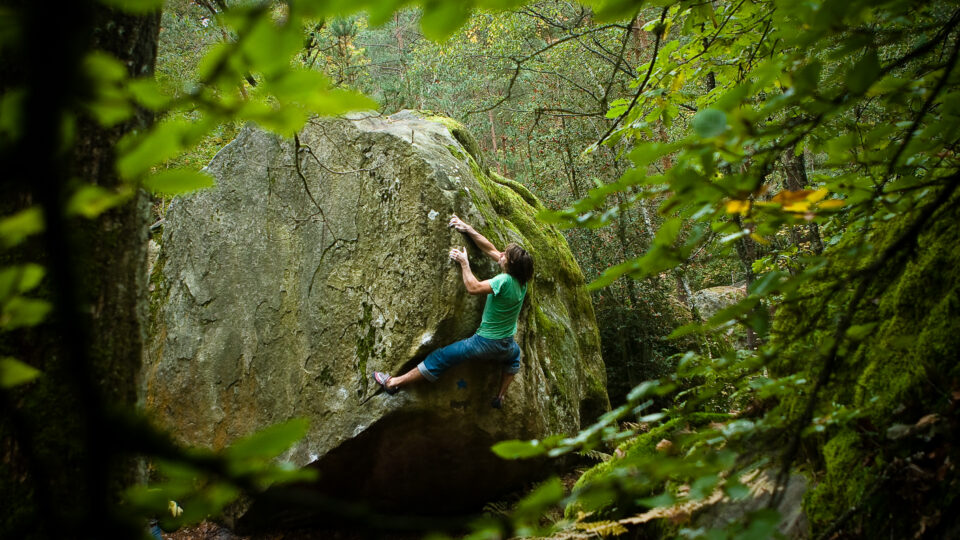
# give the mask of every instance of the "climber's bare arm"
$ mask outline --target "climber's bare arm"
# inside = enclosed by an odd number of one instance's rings
[[[481,251],[489,257],[496,261],[499,261],[501,253],[490,241],[472,227],[464,222],[454,214],[450,220],[448,226],[452,227],[470,237]]]
[[[489,280],[485,281],[479,281],[472,272],[465,249],[452,248],[449,253],[451,259],[460,264],[462,273],[463,282],[468,293],[472,295],[484,295],[493,293]]]

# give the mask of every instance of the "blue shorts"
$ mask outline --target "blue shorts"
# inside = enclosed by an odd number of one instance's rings
[[[454,343],[445,347],[435,350],[423,361],[417,366],[421,374],[430,381],[436,381],[444,371],[467,360],[478,360],[498,362],[503,366],[503,372],[510,374],[516,374],[520,368],[521,350],[512,336],[500,339],[488,339],[476,334],[468,338]]]

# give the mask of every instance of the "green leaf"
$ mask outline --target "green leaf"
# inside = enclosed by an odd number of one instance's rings
[[[39,206],[35,206],[21,211],[11,216],[0,219],[0,246],[6,248],[10,248],[20,243],[29,236],[44,231],[44,223],[43,214]]]
[[[714,474],[709,475],[697,478],[693,483],[690,489],[689,494],[690,498],[694,500],[701,500],[711,494],[712,492],[719,482],[719,477]]]
[[[853,325],[848,328],[846,332],[846,336],[853,341],[861,341],[867,338],[877,325],[876,321],[869,323],[857,325]]]
[[[160,10],[163,5],[163,0],[100,0],[102,4],[133,14],[144,14],[154,12]]]
[[[303,482],[310,482],[315,481],[318,477],[318,470],[307,468],[298,468],[289,463],[285,463],[258,472],[258,481],[264,488],[276,483]]]
[[[325,92],[330,84],[329,79],[323,74],[317,71],[308,69],[295,69],[284,73],[281,77],[268,81],[265,85],[268,91],[280,100],[293,101],[302,101],[307,100],[313,95]]]
[[[0,329],[9,330],[27,326],[35,326],[43,321],[52,308],[52,306],[48,301],[17,296],[8,301],[3,307],[3,310],[0,314]]]
[[[148,512],[154,515],[161,515],[167,507],[170,496],[163,488],[149,487],[142,485],[135,485],[125,489],[124,496],[126,502],[139,510]]]
[[[717,136],[723,133],[727,128],[727,114],[720,110],[711,108],[698,111],[695,115],[691,123],[693,129],[696,134],[703,138],[709,138]]]
[[[123,189],[119,192],[112,191],[96,185],[85,185],[76,191],[71,197],[67,204],[66,212],[67,216],[81,216],[91,219],[95,218],[104,212],[123,203],[134,193],[130,188]]]
[[[359,111],[377,110],[379,106],[376,101],[359,92],[342,89],[335,89],[325,92],[317,92],[312,99],[305,103],[314,114],[326,116],[337,116],[348,112]]]
[[[203,172],[186,169],[168,169],[150,176],[143,182],[143,186],[153,193],[169,196],[188,193],[196,190],[211,187],[215,185],[213,177]]]
[[[14,294],[27,292],[39,285],[45,275],[45,268],[39,264],[29,263],[28,264],[8,267],[0,269],[0,302]]]
[[[661,386],[661,382],[658,380],[649,380],[641,383],[633,388],[628,395],[628,401],[634,402],[649,395],[653,395],[657,394],[657,389]]]
[[[120,145],[121,149],[120,157],[117,161],[117,170],[121,177],[128,180],[134,179],[148,172],[150,168],[174,157],[193,140],[195,128],[191,123],[183,119],[161,122],[145,135],[141,137],[132,136],[121,141]]]
[[[673,505],[676,501],[675,497],[670,492],[663,492],[656,496],[644,498],[637,501],[637,503],[648,508],[665,508]]]
[[[548,449],[537,440],[524,441],[516,440],[509,440],[500,442],[492,446],[492,451],[501,458],[508,459],[520,459],[533,457],[541,455]]]
[[[537,517],[550,507],[559,503],[564,498],[564,489],[561,480],[557,477],[552,477],[537,488],[518,503],[516,507],[516,514],[522,516]]]
[[[111,89],[108,91],[102,92],[97,96],[96,100],[86,104],[87,109],[103,127],[111,127],[121,123],[129,119],[133,115],[134,109],[130,104],[117,89]]]
[[[127,69],[122,62],[111,55],[101,51],[94,51],[87,55],[83,61],[83,65],[85,72],[91,79],[100,83],[117,82],[124,80],[127,76]]]
[[[663,223],[657,231],[654,240],[655,244],[667,247],[673,244],[679,234],[682,224],[682,220],[679,218],[671,218]]]
[[[213,513],[219,514],[222,508],[237,498],[240,494],[240,490],[234,486],[224,483],[216,483],[209,486],[203,493],[204,498],[209,504],[209,508],[213,509]],[[204,512],[199,518],[204,518],[208,512]]]
[[[670,143],[648,142],[640,143],[631,150],[629,156],[635,167],[642,168],[647,166],[665,155],[675,152],[683,147],[685,141],[678,141]]]
[[[847,86],[851,93],[857,95],[864,94],[879,76],[881,69],[879,58],[875,50],[869,49],[856,63],[846,78]]]
[[[775,537],[780,520],[780,514],[775,510],[769,509],[765,509],[749,513],[743,521],[743,523],[750,523],[746,530],[734,536],[736,540],[768,540]]]
[[[806,94],[816,90],[819,84],[821,69],[822,71],[822,63],[816,59],[813,60],[798,70],[793,74],[794,86],[797,93],[802,94]],[[797,145],[798,150],[802,150],[803,145]]]
[[[33,381],[43,373],[29,365],[10,357],[0,358],[0,387],[5,388],[10,388]]]
[[[225,456],[233,460],[239,460],[253,458],[263,458],[268,459],[278,456],[306,434],[309,424],[308,420],[304,418],[296,418],[266,428],[248,437],[235,442],[224,451]]]
[[[676,339],[694,333],[703,333],[704,329],[702,325],[698,323],[689,323],[676,328],[667,336],[667,339]]]
[[[724,492],[733,500],[741,500],[747,497],[750,493],[749,487],[737,481],[726,482],[724,488]]]
[[[157,112],[169,104],[170,98],[162,93],[155,79],[151,77],[143,77],[129,81],[127,87],[132,96],[138,103],[147,108]]]
[[[289,25],[277,25],[270,16],[260,16],[253,19],[254,23],[253,28],[243,35],[240,42],[242,53],[235,61],[242,59],[249,62],[248,70],[262,74],[269,78],[283,74],[290,69],[290,59],[302,45],[302,35]]]
[[[751,283],[748,289],[748,293],[759,296],[763,296],[778,289],[782,278],[785,277],[785,273],[778,270],[774,270],[762,275],[760,278]]]
[[[4,135],[12,141],[19,138],[22,127],[22,117],[23,105],[26,92],[20,88],[15,88],[7,91],[0,98],[0,135]]]
[[[463,1],[450,1],[428,0],[423,7],[423,12],[420,23],[424,36],[433,41],[441,41],[445,40],[467,21],[470,15],[471,2]]]

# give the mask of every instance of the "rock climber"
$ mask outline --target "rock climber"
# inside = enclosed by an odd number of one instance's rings
[[[372,378],[390,394],[394,394],[405,386],[423,379],[434,382],[448,369],[464,361],[474,359],[501,363],[502,369],[498,394],[492,400],[491,405],[498,409],[502,407],[506,391],[520,367],[521,351],[514,338],[519,315],[527,289],[527,284],[533,275],[533,260],[526,250],[511,242],[502,253],[486,238],[454,214],[447,225],[467,235],[483,253],[498,262],[503,272],[489,280],[479,281],[472,272],[465,248],[452,248],[449,253],[450,259],[460,264],[462,277],[467,292],[472,295],[487,295],[480,326],[473,336],[434,351],[415,367],[402,375],[393,377],[385,373],[375,371]]]

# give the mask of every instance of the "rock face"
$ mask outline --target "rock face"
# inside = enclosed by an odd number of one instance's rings
[[[247,126],[206,168],[217,180],[217,188],[174,200],[167,213],[160,257],[154,268],[151,337],[145,360],[141,399],[152,416],[184,443],[217,449],[266,426],[295,417],[308,417],[311,431],[284,457],[296,464],[320,469],[320,488],[341,497],[363,498],[401,512],[453,511],[471,507],[525,481],[531,466],[501,461],[488,450],[498,440],[574,432],[608,407],[596,323],[583,278],[560,232],[534,220],[541,204],[521,185],[486,172],[471,136],[452,120],[406,111],[394,115],[311,120],[294,141]],[[369,376],[374,369],[396,374],[413,366],[434,349],[471,335],[479,324],[484,298],[467,295],[457,266],[447,258],[450,247],[467,245],[473,270],[482,281],[499,271],[468,239],[446,225],[454,212],[502,248],[513,240],[531,252],[537,266],[519,322],[518,337],[524,362],[501,411],[489,407],[499,381],[499,367],[475,364],[459,365],[433,384],[426,383],[392,396],[382,393]]]
[[[694,305],[697,309],[701,317],[706,321],[722,309],[734,304],[744,298],[746,294],[745,287],[727,286],[717,286],[697,291],[692,295],[691,300]]]

